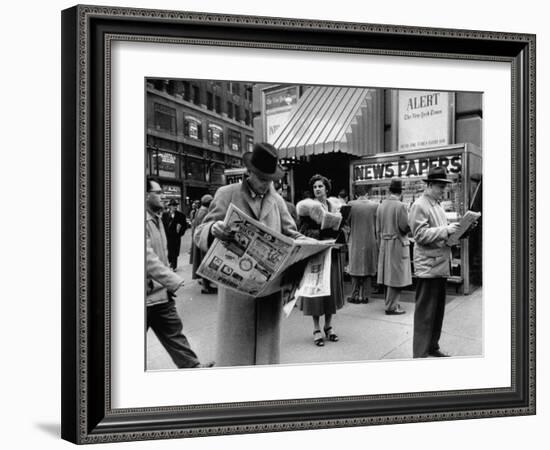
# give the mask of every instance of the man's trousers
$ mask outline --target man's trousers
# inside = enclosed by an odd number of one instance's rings
[[[446,278],[417,278],[415,303],[414,322],[413,349],[413,358],[427,357],[432,352],[439,350],[439,341],[441,334],[443,319],[445,310],[446,292]]]

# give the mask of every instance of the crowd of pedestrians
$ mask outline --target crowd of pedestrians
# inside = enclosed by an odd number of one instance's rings
[[[340,191],[337,197],[331,197],[331,181],[323,175],[314,175],[309,181],[309,191],[296,206],[289,202],[280,182],[283,172],[278,163],[277,151],[271,144],[260,143],[242,157],[248,172],[242,182],[220,187],[213,197],[208,194],[192,204],[189,216],[192,238],[190,254],[193,280],[198,278],[196,271],[204,255],[215,238],[226,242],[233,238],[232,230],[223,223],[230,203],[271,229],[296,239],[335,239],[331,253],[330,295],[325,297],[302,297],[296,305],[303,314],[312,318],[313,344],[322,348],[326,341],[335,343],[344,338],[337,333],[333,318],[345,304],[343,280],[346,266],[352,281],[351,295],[346,299],[350,303],[368,303],[375,284],[384,288],[386,315],[405,314],[399,303],[402,289],[412,284],[413,269],[416,277],[415,307],[413,325],[413,358],[449,356],[438,347],[445,310],[446,279],[450,276],[451,249],[446,242],[457,229],[457,224],[449,224],[440,202],[450,181],[444,167],[431,168],[425,180],[425,190],[409,209],[401,200],[403,182],[398,177],[391,180],[388,197],[381,202],[370,200],[368,185],[357,186],[354,200],[348,201],[346,191]],[[162,205],[157,195],[160,187],[155,181],[149,180],[147,196],[147,281],[150,288],[147,297],[147,327],[151,327],[178,367],[211,367],[214,363],[201,364],[183,334],[181,321],[172,303],[183,282],[175,273],[181,238],[188,226],[187,218],[177,209],[177,202],[171,200],[168,211],[161,215]],[[225,366],[267,364],[278,364],[280,357],[280,326],[283,302],[280,291],[261,298],[242,295],[202,279],[202,293],[218,295],[216,335],[216,365]],[[328,215],[338,219],[330,221],[332,226],[325,228],[323,218]],[[410,242],[414,242],[413,260],[411,265]],[[163,313],[153,309],[155,304],[162,304]],[[153,287],[159,285],[154,298],[153,302]]]

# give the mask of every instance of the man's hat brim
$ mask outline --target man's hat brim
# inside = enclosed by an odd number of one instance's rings
[[[253,152],[248,152],[243,155],[243,162],[247,169],[261,177],[266,179],[273,180],[281,179],[284,175],[284,171],[277,163],[276,169],[274,173],[267,173],[262,171],[254,166],[251,161],[252,156]]]
[[[436,182],[447,183],[451,183],[454,181],[444,178],[446,179],[440,178],[435,178],[429,179],[431,178],[426,178],[422,180],[425,182]]]

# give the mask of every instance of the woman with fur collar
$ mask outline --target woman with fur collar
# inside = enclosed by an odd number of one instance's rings
[[[330,181],[324,176],[317,174],[310,179],[309,185],[314,197],[313,199],[304,199],[297,204],[298,224],[299,231],[306,236],[321,240],[338,238],[341,232],[342,216],[340,212],[341,205],[335,199],[327,197],[331,188]],[[320,327],[320,317],[325,316],[323,331],[328,341],[335,342],[339,340],[338,336],[334,333],[332,325],[332,316],[344,305],[343,284],[343,254],[339,248],[333,248],[331,255],[331,295],[324,297],[301,297],[300,308],[304,314],[312,316],[313,322],[313,336],[314,344],[318,346],[324,346],[324,341]]]

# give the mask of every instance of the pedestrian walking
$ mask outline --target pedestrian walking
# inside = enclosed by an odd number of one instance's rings
[[[171,271],[168,265],[167,246],[167,240],[164,228],[161,221],[162,203],[162,190],[158,182],[149,179],[147,183],[146,206],[146,284],[147,288],[146,305],[147,329],[151,328],[178,368],[212,367],[214,363],[201,364],[183,332],[183,325],[175,306],[176,293],[184,284],[183,279]]]
[[[192,279],[201,279],[202,286],[201,293],[206,294],[212,294],[217,293],[217,289],[208,279],[202,278],[196,273],[203,259],[205,254],[192,240],[192,250],[193,254],[192,259]],[[212,195],[206,194],[201,197],[201,206],[196,213],[192,225],[192,233],[200,225],[207,214],[211,203],[213,199]]]
[[[415,202],[412,206],[409,215],[408,220],[415,243],[413,256],[415,274],[417,278],[415,301],[413,345],[413,358],[420,358],[429,356],[440,357],[450,356],[440,350],[439,341],[441,333],[445,309],[446,295],[446,280],[450,275],[451,249],[447,244],[448,238],[457,231],[457,223],[449,225],[443,209],[440,204],[446,189],[451,182],[447,177],[447,170],[443,167],[434,167],[429,170],[427,177],[423,181],[427,184],[424,193]]]
[[[376,233],[376,220],[378,207],[378,203],[370,200],[367,196],[369,187],[360,185],[357,189],[359,197],[355,200],[348,202],[351,208],[348,221],[350,229],[348,244],[349,265],[348,271],[352,280],[352,291],[351,296],[347,300],[351,303],[368,303],[372,290],[372,279],[376,275],[378,267],[378,241]]]
[[[166,232],[168,252],[168,260],[171,268],[175,271],[177,267],[181,244],[181,239],[187,228],[187,220],[185,215],[180,211],[177,208],[179,204],[174,198],[169,203],[169,210],[162,215],[162,221]]]
[[[406,313],[399,303],[402,288],[412,284],[410,253],[410,241],[408,235],[410,231],[408,220],[407,206],[401,202],[402,186],[402,179],[395,178],[390,181],[389,196],[383,200],[378,209],[377,220],[377,230],[380,243],[378,262],[378,284],[385,286],[385,315],[398,315]]]
[[[193,247],[194,245],[193,240],[194,230],[193,226],[194,220],[198,210],[200,207],[200,200],[195,200],[191,203],[191,207],[189,213],[189,222],[191,225],[191,241],[189,251],[189,264],[193,264]]]
[[[215,195],[208,213],[201,224],[197,226],[194,236],[195,242],[205,252],[214,238],[229,242],[234,236],[230,228],[223,222],[230,204],[233,204],[250,216],[275,231],[294,238],[302,237],[289,213],[282,197],[276,193],[272,182],[281,178],[284,173],[278,163],[277,151],[271,144],[262,143],[254,145],[252,152],[243,154],[243,161],[248,171],[242,183],[232,184],[219,188]],[[260,298],[239,294],[220,285],[218,289],[217,344],[216,357],[217,365],[225,366],[271,364],[277,364],[280,360],[280,325],[282,314],[282,295],[280,291]]]
[[[342,216],[340,212],[341,204],[327,197],[331,188],[330,181],[324,176],[316,174],[309,181],[310,189],[314,197],[313,199],[304,199],[297,204],[298,222],[299,231],[306,236],[321,240],[341,237]],[[320,317],[324,315],[324,325],[323,330],[326,337],[329,341],[336,342],[340,339],[333,330],[332,321],[333,316],[344,304],[343,284],[344,254],[340,248],[332,248],[331,253],[331,276],[330,281],[331,295],[322,297],[301,297],[299,305],[305,315],[312,316],[313,324],[313,343],[318,346],[325,346],[320,326]],[[323,215],[332,214],[339,219],[338,226],[334,228],[321,229]],[[341,242],[345,243],[343,237]]]

